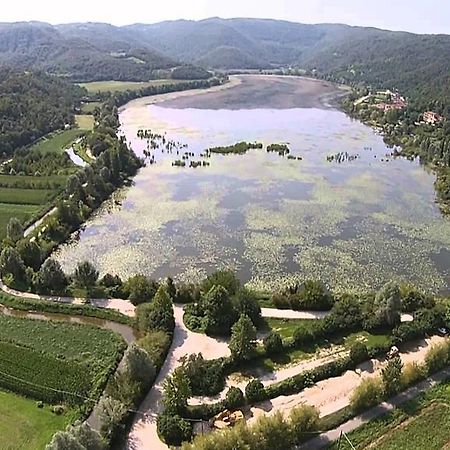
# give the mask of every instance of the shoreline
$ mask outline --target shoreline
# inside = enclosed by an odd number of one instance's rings
[[[227,83],[204,89],[194,89],[144,97],[132,100],[119,108],[119,114],[129,108],[143,107],[153,105],[157,105],[161,107],[177,109],[203,109],[218,110],[223,109],[228,110],[251,109],[307,109],[311,108],[326,109],[336,109],[342,111],[335,102],[350,92],[350,87],[327,81],[308,77],[289,75],[272,75],[247,74],[243,75],[232,75]],[[269,98],[268,104],[264,106],[259,105],[253,106],[238,104],[227,105],[222,94],[227,91],[233,91],[232,95],[240,99],[247,96],[250,104],[255,95],[254,90],[258,93],[264,92]],[[270,106],[270,88],[273,81],[284,83],[288,82],[290,85],[286,92],[281,94],[286,98]],[[317,88],[326,86],[329,92],[318,92]],[[190,104],[193,97],[196,97],[197,104]],[[277,98],[279,93],[273,92],[272,97]],[[252,84],[257,80],[259,87]],[[296,92],[299,88],[301,92]],[[240,90],[244,92],[235,92]]]

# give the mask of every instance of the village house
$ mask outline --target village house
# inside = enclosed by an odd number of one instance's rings
[[[430,111],[428,111],[423,113],[423,120],[425,123],[433,125],[442,121],[442,117],[438,114],[434,112]]]

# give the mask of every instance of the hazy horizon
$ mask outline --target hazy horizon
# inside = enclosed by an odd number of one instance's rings
[[[450,34],[450,4],[445,4],[440,0],[429,0],[425,2],[417,0],[399,0],[395,2],[388,0],[378,0],[375,6],[367,5],[366,1],[354,0],[311,0],[307,1],[281,0],[276,3],[252,0],[229,0],[226,4],[205,0],[193,0],[186,2],[179,0],[167,0],[156,9],[149,8],[147,4],[141,0],[128,0],[126,9],[101,1],[94,3],[87,0],[78,0],[76,8],[66,7],[56,7],[51,0],[43,0],[38,3],[30,0],[18,0],[2,12],[2,22],[18,22],[37,21],[55,24],[97,22],[120,26],[138,23],[150,24],[164,21],[185,20],[201,20],[217,17],[225,19],[236,18],[274,19],[306,24],[337,23],[354,26],[373,27],[395,31],[405,31],[423,34]]]

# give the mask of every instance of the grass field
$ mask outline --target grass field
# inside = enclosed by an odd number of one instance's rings
[[[95,108],[100,108],[102,104],[102,102],[90,102],[88,103],[83,103],[81,107],[81,112],[84,114],[91,114],[94,112]]]
[[[0,203],[0,239],[5,238],[6,234],[6,227],[9,221],[12,217],[16,217],[18,219],[23,223],[26,223],[29,219],[35,215],[41,210],[41,206],[35,205],[9,204]],[[3,189],[0,189],[0,193],[4,191]]]
[[[450,382],[447,381],[397,408],[391,412],[364,425],[348,435],[349,440],[356,449],[372,448],[379,450],[435,450],[448,449],[450,441]],[[343,450],[351,449],[351,445],[342,440],[339,448],[336,442],[327,448],[334,450],[338,449]]]
[[[182,80],[176,80],[164,79],[162,80],[153,80],[146,82],[134,82],[116,81],[112,80],[108,81],[101,81],[85,83],[80,83],[79,85],[87,89],[89,93],[106,92],[113,92],[129,90],[136,90],[150,86],[154,85],[171,84],[178,83]]]
[[[85,114],[81,114],[83,115],[76,115],[75,117],[76,123],[80,130],[86,131],[90,131],[93,129],[94,125],[94,117],[91,115]]]
[[[48,137],[42,139],[30,148],[31,150],[36,149],[45,152],[62,152],[74,141],[84,133],[84,131],[77,129],[70,129],[59,132],[53,134]]]
[[[49,189],[31,189],[15,188],[1,189],[0,187],[0,204],[34,205],[42,205],[54,198],[55,192]]]
[[[65,429],[70,421],[70,414],[60,415],[55,415],[47,406],[41,409],[36,407],[36,402],[16,395],[8,392],[0,391],[0,449],[5,450],[43,450],[55,432]]]

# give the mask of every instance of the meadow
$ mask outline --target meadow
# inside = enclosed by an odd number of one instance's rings
[[[95,93],[114,92],[130,90],[137,90],[151,86],[167,84],[172,84],[181,82],[179,80],[162,79],[160,80],[151,80],[147,82],[138,82],[116,81],[112,80],[108,81],[100,81],[84,83],[80,83],[79,85],[87,89],[89,94]]]
[[[60,415],[54,414],[49,407],[37,408],[35,401],[21,397],[15,394],[8,392],[0,391],[0,448],[3,450],[17,450],[21,449],[34,450],[42,450],[51,439],[52,435],[56,432],[64,429],[71,420],[70,412]]]

